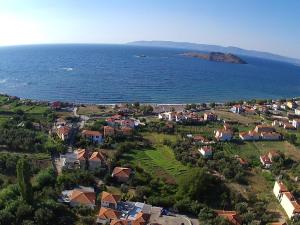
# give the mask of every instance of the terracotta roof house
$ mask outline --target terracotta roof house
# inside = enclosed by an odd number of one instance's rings
[[[110,137],[115,135],[115,128],[114,128],[110,126],[104,126],[103,130],[104,128],[104,137]]]
[[[81,168],[85,168],[86,162],[86,161],[88,158],[88,151],[85,150],[87,149],[78,149],[75,151],[74,152],[76,155],[77,159],[79,162]]]
[[[297,217],[298,219],[300,216],[300,205],[291,192],[289,192],[285,185],[280,181],[275,181],[273,192],[276,197],[279,201],[281,205],[285,211],[289,219],[293,220],[293,219]]]
[[[235,113],[239,114],[244,112],[245,111],[243,107],[240,105],[233,105],[235,106],[231,107],[230,111],[234,113]]]
[[[273,140],[273,141],[277,140],[281,140],[282,138],[281,134],[280,134],[276,132],[262,132],[261,135],[261,139],[264,140]]]
[[[244,141],[255,141],[260,139],[260,137],[259,133],[258,133],[254,131],[249,131],[247,132],[241,132],[239,133],[239,137]]]
[[[215,138],[219,141],[229,141],[231,140],[233,136],[233,132],[231,130],[227,130],[223,129],[224,130],[219,130],[215,131]]]
[[[61,102],[57,101],[51,103],[51,108],[56,110],[60,109],[62,105]]]
[[[134,120],[130,119],[125,119],[120,121],[120,126],[125,127],[134,128],[135,127],[135,123]]]
[[[280,156],[279,152],[278,152],[274,150],[273,150],[269,152],[268,151],[268,156],[271,162],[274,162],[272,161],[276,158],[279,158]]]
[[[217,119],[217,115],[213,114],[215,113],[209,112],[208,113],[204,113],[204,120],[207,121],[216,121]]]
[[[237,159],[241,166],[246,167],[249,165],[248,161],[244,159],[237,155],[234,157]]]
[[[284,123],[283,126],[283,128],[287,130],[292,130],[296,128],[292,125],[294,124],[287,123]]]
[[[102,133],[101,133],[98,131],[87,130],[83,130],[82,132],[82,136],[94,143],[101,143],[102,141]]]
[[[101,207],[97,216],[97,223],[104,224],[110,223],[110,222],[114,220],[118,220],[120,216],[121,216],[119,211],[117,211],[114,209],[109,208]]]
[[[131,136],[133,133],[133,128],[129,127],[122,127],[120,130],[122,135],[127,136]]]
[[[104,163],[105,165],[105,157],[101,152],[97,151],[93,152],[89,159],[89,169],[96,170],[94,169],[101,167]]]
[[[62,192],[62,196],[61,197],[62,201],[70,204],[70,206],[75,207],[73,206],[83,205],[88,207],[93,208],[95,207],[96,195],[94,189],[90,187],[85,187],[81,186],[78,188],[76,188],[72,190],[66,190]]]
[[[111,225],[128,225],[129,224],[128,221],[124,220],[112,220],[110,224]]]
[[[132,172],[130,168],[120,167],[115,167],[112,173],[112,177],[116,179],[119,182],[127,182],[129,180],[131,173]]]
[[[87,153],[86,149],[78,149],[74,152],[77,154],[77,159],[80,160],[86,160],[87,156],[88,156]]]
[[[69,138],[69,133],[70,135],[71,128],[67,126],[59,126],[57,129],[57,134],[61,140],[65,141],[66,140]]]
[[[268,156],[269,155],[263,155],[261,156],[260,157],[260,161],[262,164],[264,168],[269,169],[271,167],[272,163],[272,162]]]
[[[231,211],[217,210],[216,212],[218,216],[222,217],[230,222],[231,224],[236,225],[241,225],[242,223],[241,219],[238,216],[236,212],[237,211]]]
[[[132,221],[131,222],[132,225],[143,225],[147,224],[148,219],[149,221],[150,215],[151,214],[142,213],[144,212],[141,212],[137,213],[137,214],[134,220]]]
[[[271,126],[267,125],[257,125],[254,130],[254,131],[258,133],[267,132],[275,132],[275,128]]]
[[[231,129],[231,125],[227,123],[224,123],[223,128],[224,126],[224,130],[230,130]]]
[[[138,202],[132,202],[128,201],[124,202],[120,201],[120,195],[113,195],[107,192],[102,192],[101,204],[101,208],[97,217],[97,223],[102,224],[108,224],[108,223],[112,224],[141,225],[146,225],[149,219],[151,214],[151,210],[152,206],[144,203]]]
[[[204,137],[200,135],[196,135],[192,137],[193,141],[197,143],[201,142],[202,143],[207,142],[207,139]]]
[[[101,207],[111,208],[113,209],[117,209],[118,202],[120,201],[121,197],[120,195],[114,195],[110,193],[104,191],[102,192],[101,201]]]
[[[160,113],[158,116],[159,120],[160,119],[171,121],[176,121],[177,113],[175,112],[163,112],[165,113]]]

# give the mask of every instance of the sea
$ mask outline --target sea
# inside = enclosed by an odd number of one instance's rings
[[[73,44],[61,44],[59,45],[36,45],[0,47],[0,92],[15,96],[37,100],[62,101],[77,103],[96,104],[109,104],[130,102],[174,104],[209,102],[223,102],[237,100],[247,100],[255,98],[266,99],[276,99],[300,96],[300,66],[277,61],[241,56],[249,64],[234,64],[208,61],[197,58],[186,57],[180,54],[191,50],[151,47],[145,47],[126,45]]]

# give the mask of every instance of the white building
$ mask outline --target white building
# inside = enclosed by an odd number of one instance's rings
[[[292,193],[288,191],[285,185],[280,181],[276,181],[274,185],[273,192],[276,197],[279,201],[281,205],[285,211],[288,216],[289,219],[293,219],[299,217],[300,217],[300,206],[296,199],[294,197]]]
[[[82,206],[82,205],[90,208],[94,209],[96,200],[96,195],[94,189],[95,188],[89,187],[79,186],[79,187],[72,190],[66,190],[62,191],[59,201],[70,204],[71,207]]]
[[[84,130],[83,129],[82,134],[85,138],[90,140],[91,142],[96,143],[101,143],[103,141],[103,137],[102,133],[100,133],[99,131],[85,130]]]
[[[258,140],[260,139],[260,135],[257,132],[253,131],[249,131],[247,132],[241,132],[239,135],[240,138],[244,141],[253,141]]]
[[[261,135],[261,139],[263,140],[276,141],[281,140],[282,137],[281,134],[280,134],[276,132],[262,132]]]
[[[295,110],[295,114],[298,115],[300,115],[300,108],[296,108]]]
[[[176,119],[176,112],[163,112],[165,113],[160,113],[158,116],[159,120],[160,119],[171,121],[175,121]]]
[[[231,140],[233,136],[233,132],[230,130],[218,130],[216,131],[215,132],[215,138],[219,141],[229,141]]]
[[[300,120],[298,119],[294,119],[292,122],[293,128],[294,126],[297,130],[300,126]]]
[[[212,147],[210,146],[203,146],[203,148],[202,146],[200,150],[199,148],[199,151],[202,155],[204,158],[208,158],[212,157],[213,151]]]

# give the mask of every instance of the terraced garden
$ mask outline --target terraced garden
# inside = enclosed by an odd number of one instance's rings
[[[150,134],[145,134],[145,138],[149,139],[153,144],[153,148],[140,150],[133,150],[123,156],[124,160],[129,161],[133,164],[142,167],[147,172],[154,175],[159,176],[163,178],[168,182],[173,183],[177,181],[180,177],[186,175],[190,167],[185,166],[175,159],[173,151],[167,146],[162,143],[165,138],[173,142],[176,138],[176,136],[161,134],[156,134],[152,133]]]

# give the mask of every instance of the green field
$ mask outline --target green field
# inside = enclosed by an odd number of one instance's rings
[[[130,162],[134,165],[139,166],[145,169],[145,171],[153,175],[162,177],[168,181],[171,182],[177,181],[183,175],[187,174],[189,167],[185,166],[176,160],[172,150],[167,146],[162,144],[163,140],[167,139],[171,141],[175,141],[177,136],[158,134],[150,133],[152,134],[146,134],[145,138],[149,139],[153,144],[153,149],[133,150],[129,152],[131,153],[124,154],[123,159]]]
[[[300,149],[292,145],[286,141],[258,141],[256,142],[245,142],[241,144],[231,144],[233,143],[224,144],[228,146],[226,146],[225,151],[229,154],[234,155],[238,155],[245,158],[246,159],[250,160],[255,158],[258,160],[259,156],[269,151],[273,150],[281,152],[287,156],[295,160],[296,161],[300,161]]]

